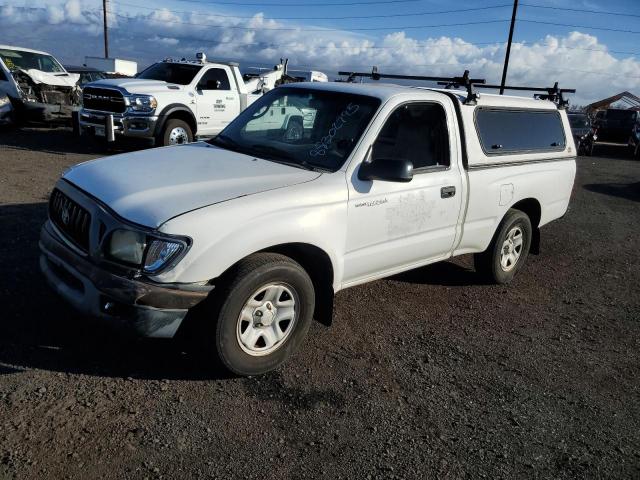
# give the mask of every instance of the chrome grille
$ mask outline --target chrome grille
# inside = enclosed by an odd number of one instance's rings
[[[117,90],[86,86],[83,91],[83,105],[85,109],[116,113],[123,113],[126,109],[125,101],[121,92]]]
[[[51,220],[62,233],[77,246],[84,251],[87,252],[89,248],[89,236],[91,220],[90,214],[83,208],[60,191],[56,189],[51,194],[49,205],[49,216]]]

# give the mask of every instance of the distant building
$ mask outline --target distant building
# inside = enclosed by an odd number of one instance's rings
[[[640,98],[627,91],[625,91],[618,94],[598,101],[590,104],[585,107],[586,112],[593,114],[600,110],[605,110],[609,108],[614,108],[634,110],[640,111]]]

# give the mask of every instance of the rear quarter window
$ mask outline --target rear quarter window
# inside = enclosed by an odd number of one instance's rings
[[[487,155],[494,155],[527,152],[563,151],[566,145],[564,130],[559,112],[550,110],[526,110],[487,108],[480,107],[476,110],[475,117],[476,127],[483,150]]]

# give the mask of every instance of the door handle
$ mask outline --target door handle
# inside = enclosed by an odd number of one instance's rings
[[[441,190],[441,198],[449,198],[454,196],[456,191],[456,190],[455,186],[448,186],[446,187],[442,187]]]

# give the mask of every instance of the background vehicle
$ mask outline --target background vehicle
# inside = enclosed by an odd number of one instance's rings
[[[573,135],[577,153],[579,155],[592,155],[594,144],[597,139],[597,135],[595,129],[592,127],[590,118],[585,113],[577,112],[569,112],[568,117]]]
[[[49,217],[41,233],[41,268],[55,290],[82,311],[110,322],[122,322],[145,336],[173,337],[189,312],[200,321],[196,337],[223,366],[238,374],[251,375],[273,370],[301,345],[313,317],[330,323],[336,291],[460,255],[474,253],[476,270],[487,279],[506,285],[522,269],[529,252],[538,252],[541,227],[566,214],[576,173],[575,148],[561,95],[556,103],[546,100],[485,94],[477,97],[467,75],[445,80],[451,84],[468,83],[468,91],[347,83],[302,83],[277,87],[249,106],[211,141],[132,153],[86,162],[68,170],[57,183],[50,200]],[[272,122],[270,113],[294,108],[309,117],[296,136],[287,135],[286,115]]]
[[[0,126],[9,125],[13,123],[13,108],[9,97],[5,94],[0,93]]]
[[[596,125],[598,129],[598,141],[623,144],[627,144],[634,129],[639,120],[640,112],[634,110],[622,109],[607,109],[604,114],[600,115],[598,111]]]
[[[70,123],[72,112],[79,110],[80,96],[80,89],[77,84],[80,75],[68,73],[60,63],[49,53],[18,47],[4,46],[0,45],[0,92],[10,96],[15,112],[16,120],[20,122],[24,121],[54,123]]]
[[[86,56],[85,59],[84,64],[88,67],[94,68],[100,71],[107,73],[109,78],[120,77],[118,78],[127,77],[134,77],[138,72],[138,67],[137,62],[115,58],[109,58]]]
[[[628,143],[629,150],[633,157],[640,160],[640,121],[638,121],[634,127],[631,133]]]
[[[154,139],[157,145],[171,145],[191,142],[197,136],[215,136],[242,111],[264,93],[280,84],[296,81],[287,76],[286,61],[255,77],[243,79],[238,63],[208,63],[204,54],[198,54],[197,61],[182,60],[178,61],[168,60],[154,64],[139,74],[135,79],[103,80],[87,86],[83,92],[83,106],[79,121],[81,133],[87,133],[105,137],[111,142],[118,135],[141,138]]]
[[[78,86],[84,86],[85,84],[100,80],[106,79],[107,77],[106,73],[95,68],[91,67],[84,66],[80,66],[64,65],[66,71],[70,73],[79,75]]]

